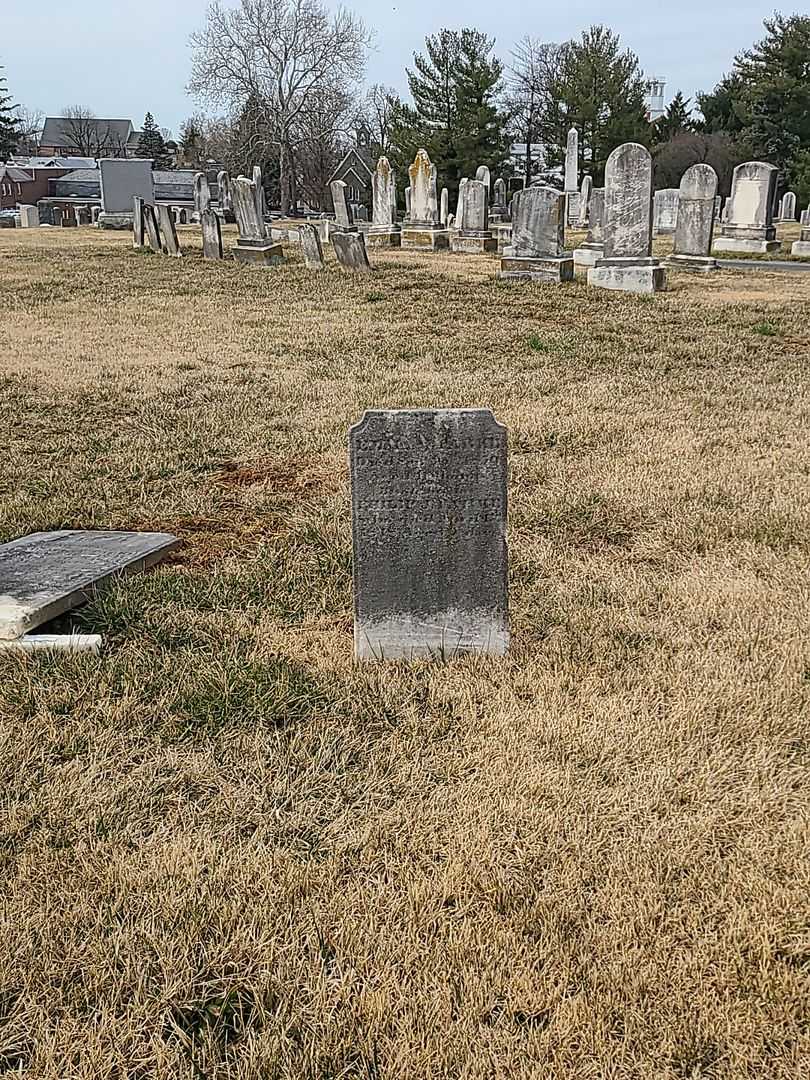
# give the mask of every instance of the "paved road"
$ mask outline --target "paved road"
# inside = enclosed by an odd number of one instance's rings
[[[723,258],[718,260],[718,264],[722,268],[765,270],[779,272],[810,272],[810,261],[795,261],[763,260],[729,259]]]

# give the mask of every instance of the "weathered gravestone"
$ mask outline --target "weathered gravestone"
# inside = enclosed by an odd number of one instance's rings
[[[678,215],[679,197],[679,188],[658,189],[654,195],[653,218],[653,235],[656,236],[673,234],[676,229]]]
[[[800,225],[803,227],[810,225],[810,208],[809,208],[802,211],[800,215]]]
[[[133,247],[137,250],[142,250],[145,246],[146,239],[145,234],[144,199],[137,196],[133,197]]]
[[[23,205],[19,207],[20,219],[20,228],[38,228],[40,223],[39,218],[39,212],[37,206],[33,205]]]
[[[774,166],[763,162],[745,162],[734,169],[731,194],[725,204],[725,218],[713,246],[715,250],[748,253],[765,253],[779,250],[781,246],[777,239],[773,219],[773,202],[779,170]]]
[[[99,166],[100,188],[102,204],[102,209],[98,219],[98,227],[106,229],[128,229],[132,227],[133,207],[133,200],[135,196],[141,197],[145,203],[152,203],[154,199],[154,185],[151,160],[114,159],[100,159]]]
[[[156,212],[154,206],[150,204],[144,204],[143,210],[146,235],[149,247],[154,252],[159,254],[162,253],[162,246]]]
[[[162,249],[165,254],[176,257],[182,257],[182,253],[178,239],[174,217],[169,206],[162,204],[158,204],[157,209],[159,227],[162,238]]]
[[[588,223],[588,219],[593,187],[592,177],[589,174],[583,177],[580,193],[579,214],[577,224],[579,228],[585,228]]]
[[[449,191],[447,187],[443,187],[441,191],[440,200],[440,223],[444,229],[447,227],[449,218]]]
[[[574,265],[585,268],[594,266],[604,255],[603,219],[604,215],[604,188],[592,188],[590,197],[588,215],[588,232],[585,242],[573,251]]]
[[[449,247],[449,235],[447,229],[443,228],[439,219],[436,166],[432,165],[426,150],[419,148],[413,164],[409,167],[410,189],[410,206],[408,219],[402,231],[401,247],[424,248],[432,250],[445,249]]]
[[[179,540],[170,534],[97,531],[59,531],[33,534],[0,546],[0,641],[27,643],[29,632],[83,603],[98,591],[111,586],[120,576],[144,571],[179,545]]]
[[[209,208],[201,213],[201,224],[203,255],[205,259],[218,261],[223,259],[223,247],[220,218],[216,212]]]
[[[199,172],[194,175],[193,193],[195,212],[201,221],[201,215],[211,207],[211,198],[210,187],[206,173]]]
[[[485,183],[488,195],[491,188],[491,175],[489,167],[484,165],[478,167],[475,178],[477,182]]]
[[[609,155],[605,171],[605,202],[603,226],[605,254],[588,272],[588,284],[607,289],[651,294],[665,288],[666,273],[658,260],[652,258],[652,159],[648,150],[639,144],[626,142]]]
[[[365,245],[365,236],[359,232],[346,232],[334,231],[331,238],[334,251],[339,263],[345,268],[357,272],[366,273],[371,271]]]
[[[783,222],[795,222],[796,218],[796,206],[797,198],[795,192],[789,191],[783,195],[780,205],[779,220]]]
[[[573,225],[578,222],[580,210],[579,173],[578,132],[573,126],[567,133],[564,179],[564,189],[567,199],[566,224]]]
[[[332,196],[335,218],[335,229],[342,231],[357,231],[357,227],[354,222],[354,218],[352,208],[347,199],[347,184],[342,180],[335,180],[330,183],[330,191]]]
[[[355,655],[360,659],[397,659],[428,655],[449,656],[471,652],[504,655],[509,645],[506,524],[507,518],[507,432],[487,408],[438,410],[368,411],[350,433],[350,462],[352,489],[355,617]]]
[[[483,254],[496,251],[497,243],[489,228],[488,206],[489,192],[487,184],[479,180],[467,180],[459,190],[459,216],[462,222],[461,228],[456,227],[451,238],[451,250],[456,253]]]
[[[381,156],[372,175],[372,225],[367,234],[368,247],[399,247],[401,243],[401,231],[396,221],[396,179],[387,157]]]
[[[714,169],[708,164],[699,163],[690,167],[682,177],[679,190],[679,203],[673,253],[667,262],[673,267],[698,272],[709,272],[717,269],[717,261],[710,256],[715,220],[715,202],[718,179]]]
[[[493,195],[492,204],[490,212],[490,224],[499,224],[507,222],[509,212],[508,208],[506,183],[504,179],[500,177],[495,180],[493,187]]]
[[[302,223],[298,228],[301,248],[306,267],[312,270],[323,270],[324,262],[320,234],[316,226],[309,223]]]
[[[266,198],[262,170],[260,166],[257,165],[252,168],[252,180],[254,187],[254,194],[256,205],[256,210],[258,217],[262,222],[266,216],[267,212]]]
[[[224,169],[218,172],[217,180],[219,209],[223,218],[226,222],[233,223],[234,219],[230,173]]]
[[[255,182],[240,176],[232,185],[232,196],[239,236],[234,252],[234,259],[241,264],[254,263],[266,266],[284,262],[282,245],[274,242],[268,237],[265,222],[258,209],[261,204],[261,196],[257,194]]]
[[[792,244],[791,251],[792,256],[797,257],[810,257],[810,222],[802,227],[800,233],[800,238]]]
[[[509,280],[549,282],[557,284],[573,280],[573,256],[564,252],[565,210],[566,195],[549,186],[533,186],[516,192],[512,204],[512,244],[504,253],[498,278]]]

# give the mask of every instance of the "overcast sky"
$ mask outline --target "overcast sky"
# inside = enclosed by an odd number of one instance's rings
[[[38,0],[34,17],[24,4],[7,3],[0,18],[0,61],[15,101],[54,116],[71,104],[87,106],[101,117],[132,119],[138,127],[147,109],[153,112],[159,124],[177,133],[182,122],[197,106],[184,92],[189,72],[188,35],[205,22],[206,0],[80,0],[68,6],[63,0]],[[377,33],[368,65],[368,83],[381,82],[408,91],[404,68],[412,63],[412,53],[422,47],[425,35],[446,27],[475,26],[496,39],[496,52],[505,60],[513,43],[527,33],[549,41],[565,41],[596,21],[606,24],[619,33],[623,44],[636,52],[646,74],[665,78],[667,100],[680,88],[690,97],[698,90],[711,88],[730,67],[734,54],[762,37],[762,20],[773,12],[776,0],[736,0],[735,4],[702,0],[613,0],[597,4],[575,0],[547,5],[495,3],[490,0],[397,0],[396,4],[367,0],[347,2]]]

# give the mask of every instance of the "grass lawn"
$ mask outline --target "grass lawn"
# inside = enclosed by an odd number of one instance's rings
[[[203,262],[195,229],[180,229],[183,261],[132,252],[129,235],[45,229],[0,232],[0,541],[45,528],[134,528],[176,531],[185,547],[154,573],[127,581],[83,610],[75,623],[106,638],[103,656],[0,656],[0,1074],[38,1078],[352,1080],[719,1080],[795,1080],[810,1073],[808,889],[810,714],[810,276],[770,273],[671,274],[667,293],[654,297],[495,282],[495,258],[374,252],[375,276],[307,272],[293,248],[286,266],[269,270]],[[508,660],[354,666],[352,659],[351,541],[346,432],[367,407],[489,406],[510,431],[510,555],[513,650]]]

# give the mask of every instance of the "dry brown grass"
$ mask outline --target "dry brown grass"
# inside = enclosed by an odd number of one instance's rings
[[[673,275],[669,293],[648,300],[591,290],[497,285],[493,260],[397,253],[377,257],[374,278],[308,274],[296,259],[273,271],[205,264],[196,249],[183,262],[132,253],[126,235],[0,231],[0,412],[6,436],[0,480],[0,539],[58,526],[174,528],[188,543],[175,562],[91,604],[81,622],[106,634],[103,656],[0,659],[0,1071],[20,1077],[95,1078],[560,1078],[628,1080],[798,1079],[810,1070],[807,781],[810,687],[809,276],[723,273],[706,280]],[[351,660],[351,583],[346,431],[367,406],[490,406],[511,431],[510,536],[514,649],[508,661],[354,667]]]

